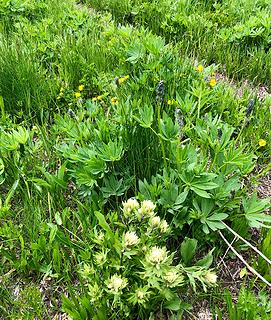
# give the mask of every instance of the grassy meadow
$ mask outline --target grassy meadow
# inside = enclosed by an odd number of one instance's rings
[[[1,0],[0,5],[0,319],[22,320],[50,319],[99,320],[113,319],[150,320],[209,319],[250,320],[271,319],[271,217],[270,213],[271,97],[270,93],[271,64],[271,5],[269,0],[225,0],[221,1],[167,0],[81,0]]]

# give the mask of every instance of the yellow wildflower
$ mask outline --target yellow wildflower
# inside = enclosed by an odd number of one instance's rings
[[[118,83],[121,84],[125,82],[125,81],[129,79],[129,75],[125,75],[127,76],[121,77],[118,79]]]
[[[174,105],[175,101],[173,100],[168,100],[167,103],[169,105]]]
[[[204,68],[202,65],[199,65],[197,68],[198,73],[199,72],[203,72]]]
[[[76,98],[80,98],[81,97],[81,93],[80,92],[76,92],[75,95]]]
[[[266,146],[267,143],[266,140],[262,139],[260,139],[258,143],[260,147],[262,147]]]
[[[97,100],[100,101],[102,101],[103,97],[101,96],[97,96]]]
[[[118,79],[118,83],[121,84],[126,80],[122,77]]]
[[[78,89],[79,91],[83,91],[84,89],[84,85],[79,85]]]
[[[116,97],[112,97],[114,98],[111,98],[111,103],[114,105],[118,105],[119,103],[118,99]]]
[[[209,85],[212,87],[214,87],[217,83],[215,78],[213,78],[209,81]]]

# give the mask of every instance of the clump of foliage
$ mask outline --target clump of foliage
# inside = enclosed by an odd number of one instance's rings
[[[143,318],[148,318],[158,310],[168,309],[181,316],[183,309],[188,306],[181,301],[189,283],[196,289],[196,282],[202,285],[205,291],[208,285],[216,284],[217,275],[208,269],[213,261],[211,252],[205,257],[193,264],[192,260],[196,250],[196,242],[192,239],[185,239],[182,245],[178,259],[173,252],[168,251],[166,247],[167,242],[170,238],[170,229],[166,221],[155,214],[155,204],[148,200],[143,200],[140,205],[136,199],[129,199],[123,206],[121,213],[109,213],[106,218],[99,212],[94,212],[100,224],[89,235],[89,248],[80,256],[81,264],[79,272],[86,289],[85,295],[79,298],[74,297],[74,301],[64,298],[64,310],[75,319],[89,318],[102,319],[120,317],[126,317],[133,319],[135,314]]]

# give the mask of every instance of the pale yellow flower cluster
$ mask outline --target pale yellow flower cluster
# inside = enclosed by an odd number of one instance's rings
[[[122,277],[115,274],[110,279],[109,284],[108,282],[108,287],[112,293],[119,293],[122,289],[126,287],[128,283],[126,278],[122,278]]]
[[[153,217],[151,217],[149,221],[151,227],[154,228],[159,228],[162,233],[166,233],[169,229],[169,227],[167,221],[163,219],[162,221],[160,218],[161,217],[155,216]]]
[[[140,240],[136,234],[135,232],[127,232],[124,237],[125,247],[128,247],[136,245],[140,242]]]
[[[142,200],[141,206],[138,210],[138,213],[142,216],[147,216],[151,217],[151,216],[155,215],[154,211],[156,207],[156,205],[150,200],[144,200],[143,202]]]
[[[167,252],[165,247],[162,248],[155,246],[153,247],[152,247],[150,251],[146,257],[146,260],[150,262],[152,264],[157,266],[158,265],[162,263],[167,257]]]
[[[125,216],[130,216],[134,210],[140,209],[139,208],[140,206],[137,200],[132,198],[129,199],[125,202],[122,203],[123,207],[123,211]]]
[[[210,284],[215,284],[217,281],[217,276],[214,272],[208,271],[205,275],[205,280]]]

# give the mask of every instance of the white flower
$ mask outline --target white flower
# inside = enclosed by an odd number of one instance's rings
[[[208,271],[205,275],[205,279],[208,283],[213,284],[215,284],[217,281],[217,275],[213,272]]]
[[[160,217],[156,216],[155,217],[151,217],[149,223],[150,221],[150,225],[154,228],[158,227],[159,226],[161,221]]]
[[[140,240],[136,234],[135,232],[127,232],[124,237],[125,245],[126,247],[131,246],[138,244]]]
[[[167,232],[169,228],[168,224],[166,220],[162,220],[159,227],[162,233],[166,233]]]
[[[144,200],[141,204],[141,206],[139,210],[138,208],[138,213],[142,216],[153,216],[154,214],[154,210],[156,206],[151,200]]]
[[[121,277],[115,274],[115,275],[112,276],[108,284],[108,288],[114,293],[117,293],[127,286],[127,279]]]
[[[139,208],[139,204],[137,200],[132,198],[129,199],[125,202],[121,203],[123,204],[123,210],[124,214],[128,216],[129,215],[131,214],[133,210],[135,210]]]
[[[147,260],[153,264],[159,264],[164,261],[167,256],[166,248],[160,248],[156,246],[152,247],[148,255],[147,256]]]

